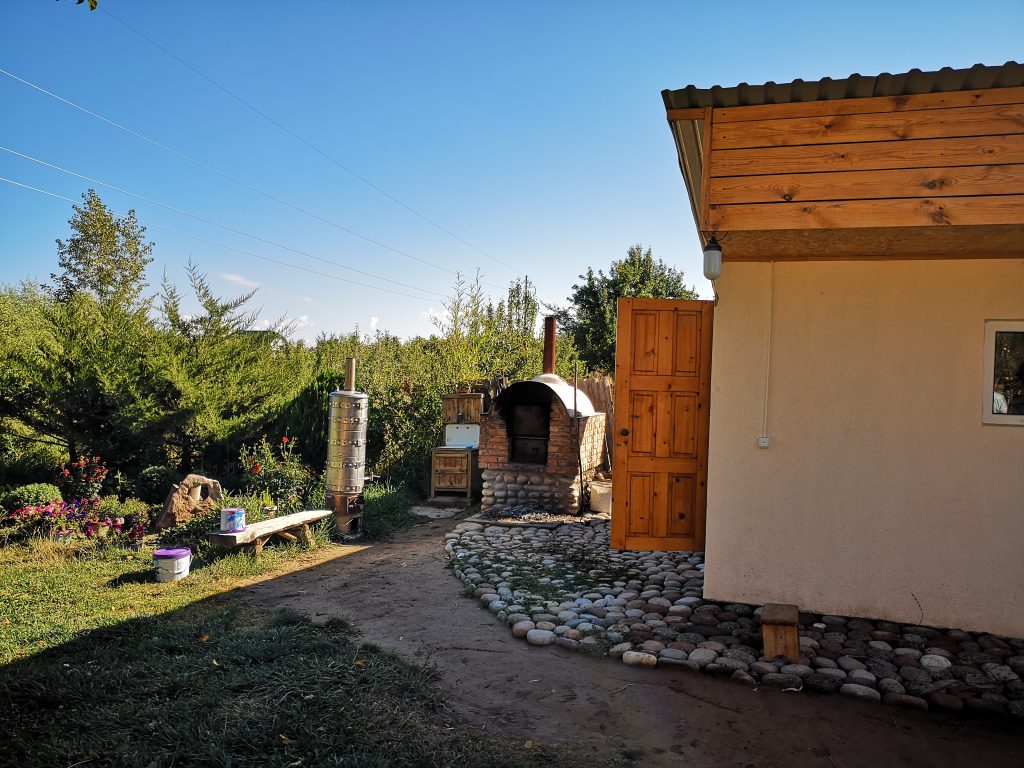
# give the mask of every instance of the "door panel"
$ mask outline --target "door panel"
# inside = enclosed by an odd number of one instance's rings
[[[704,546],[713,303],[702,301],[619,299],[615,394],[616,410],[611,547],[621,549],[702,550]]]

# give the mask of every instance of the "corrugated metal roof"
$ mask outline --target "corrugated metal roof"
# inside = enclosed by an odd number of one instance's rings
[[[847,78],[835,80],[827,77],[816,81],[795,80],[791,82],[779,84],[770,81],[761,85],[740,84],[734,87],[714,86],[702,89],[689,85],[682,89],[661,91],[667,109],[747,106],[869,97],[891,96],[1024,86],[1024,64],[1011,61],[999,66],[976,65],[965,69],[944,68],[937,71],[927,72],[915,69],[899,74],[884,73],[874,76],[851,75]]]

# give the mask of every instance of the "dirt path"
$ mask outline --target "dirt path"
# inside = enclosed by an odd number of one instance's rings
[[[477,727],[536,742],[571,744],[581,754],[625,755],[647,766],[816,766],[822,768],[905,766],[992,768],[1024,765],[1024,728],[1011,723],[911,712],[840,697],[751,689],[705,675],[675,670],[643,670],[606,659],[588,659],[555,647],[536,648],[518,640],[479,604],[462,596],[461,586],[445,565],[442,537],[459,520],[421,525],[387,544],[376,545],[243,589],[244,599],[261,607],[294,609],[324,620],[331,617],[349,618],[362,632],[366,640],[437,668],[442,691],[458,716]]]

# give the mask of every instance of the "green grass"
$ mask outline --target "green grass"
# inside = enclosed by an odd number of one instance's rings
[[[401,486],[394,488],[383,485],[369,485],[364,492],[363,536],[366,540],[373,541],[387,540],[395,533],[410,527],[419,521],[418,517],[410,512],[412,497],[405,488]]]
[[[28,768],[63,765],[164,767],[179,766],[521,766],[569,762],[569,752],[470,728],[451,717],[428,672],[360,641],[355,631],[340,621],[318,626],[293,613],[272,614],[247,608],[231,589],[255,575],[304,564],[295,552],[266,550],[262,559],[240,554],[226,557],[179,582],[158,584],[147,579],[151,555],[92,547],[70,548],[41,541],[0,549],[3,619],[0,700],[5,735],[0,764]]]
[[[232,588],[245,580],[271,572],[303,554],[296,545],[267,548],[257,557],[237,550],[204,567],[195,567],[190,578],[174,583],[157,583],[152,578],[152,549],[147,547],[137,552],[85,542],[74,545],[60,545],[45,539],[34,539],[24,544],[0,547],[0,658],[0,663],[5,663],[69,640],[81,632],[136,618],[148,617],[175,610],[195,601]]]

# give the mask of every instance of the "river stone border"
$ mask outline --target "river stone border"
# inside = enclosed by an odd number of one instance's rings
[[[760,607],[703,599],[703,554],[698,552],[610,551],[608,522],[586,524],[565,524],[553,529],[463,522],[445,536],[445,550],[456,576],[466,585],[466,592],[513,630],[512,634],[533,645],[553,645],[587,655],[615,657],[630,665],[680,668],[723,676],[747,685],[840,694],[918,710],[969,711],[1024,717],[1024,640],[987,634],[857,618],[801,613],[799,627],[801,658],[795,663],[761,657]]]

